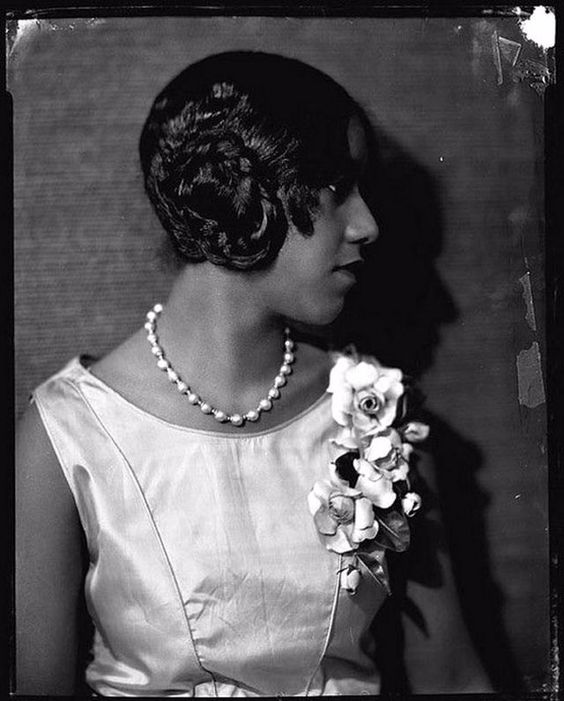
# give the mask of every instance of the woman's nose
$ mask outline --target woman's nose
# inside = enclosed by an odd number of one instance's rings
[[[368,244],[374,242],[378,236],[379,230],[378,226],[371,212],[361,194],[356,190],[353,197],[349,198],[348,218],[345,231],[345,237],[349,242],[357,244]]]

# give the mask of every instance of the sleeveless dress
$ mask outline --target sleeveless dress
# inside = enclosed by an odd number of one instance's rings
[[[175,426],[135,406],[88,371],[77,357],[36,389],[33,396],[73,495],[86,537],[90,560],[85,586],[86,603],[95,625],[92,659],[85,674],[88,684],[97,694],[111,696],[251,696],[379,694],[380,678],[371,655],[368,627],[388,593],[373,578],[367,578],[353,596],[340,586],[340,556],[325,548],[308,510],[307,496],[315,481],[326,478],[330,459],[329,439],[335,430],[328,393],[293,419],[273,429],[240,436]]]

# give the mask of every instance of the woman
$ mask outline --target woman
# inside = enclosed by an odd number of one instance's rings
[[[416,510],[419,498],[407,488],[408,443],[425,437],[425,427],[415,422],[398,427],[398,402],[404,390],[401,372],[342,355],[330,375],[332,360],[323,349],[293,336],[292,328],[327,324],[337,318],[362,262],[362,250],[377,238],[378,227],[363,198],[363,171],[367,156],[362,113],[347,93],[329,77],[297,61],[263,53],[233,52],[210,57],[187,68],[157,96],[141,135],[140,152],[147,193],[168,235],[179,273],[168,299],[148,312],[144,327],[103,359],[76,358],[37,389],[19,430],[17,484],[17,674],[18,692],[64,694],[73,690],[78,639],[76,613],[82,581],[81,538],[86,538],[89,560],[84,589],[96,632],[86,679],[96,694],[112,696],[377,694],[381,685],[366,630],[388,594],[384,548],[404,549],[407,539],[404,514]]]

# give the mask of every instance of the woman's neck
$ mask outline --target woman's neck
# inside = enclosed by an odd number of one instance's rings
[[[214,265],[203,263],[188,266],[180,273],[158,322],[159,340],[175,370],[210,402],[219,404],[223,410],[239,410],[271,384],[282,362],[284,321],[268,310],[249,282],[248,275],[237,274]]]
[[[256,294],[257,285],[247,286],[248,275],[233,275],[205,263],[187,267],[179,276],[157,322],[159,341],[168,359],[181,378],[209,404],[228,413],[244,413],[255,408],[271,386],[282,362],[284,319],[268,310],[267,295]],[[144,329],[140,328],[133,336],[91,367],[91,371],[133,404],[171,423],[199,429],[243,434],[273,427],[291,418],[312,404],[326,389],[330,364],[329,356],[316,345],[300,341],[296,342],[296,362],[274,410],[263,413],[258,424],[248,422],[241,428],[215,422],[187,401],[156,366],[156,358],[151,354]]]

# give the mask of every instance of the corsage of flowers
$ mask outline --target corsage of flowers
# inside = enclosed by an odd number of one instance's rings
[[[328,549],[342,555],[341,586],[354,595],[361,578],[361,567],[390,591],[383,567],[384,549],[405,550],[409,544],[409,529],[406,516],[412,516],[421,506],[421,497],[411,489],[409,478],[409,459],[414,447],[410,444],[426,440],[430,427],[418,421],[407,420],[406,379],[400,369],[384,367],[372,357],[358,356],[353,348],[350,354],[336,354],[328,389],[332,396],[332,414],[339,428],[332,442],[339,454],[331,465],[328,478],[316,482],[308,496],[308,505],[316,526]]]

